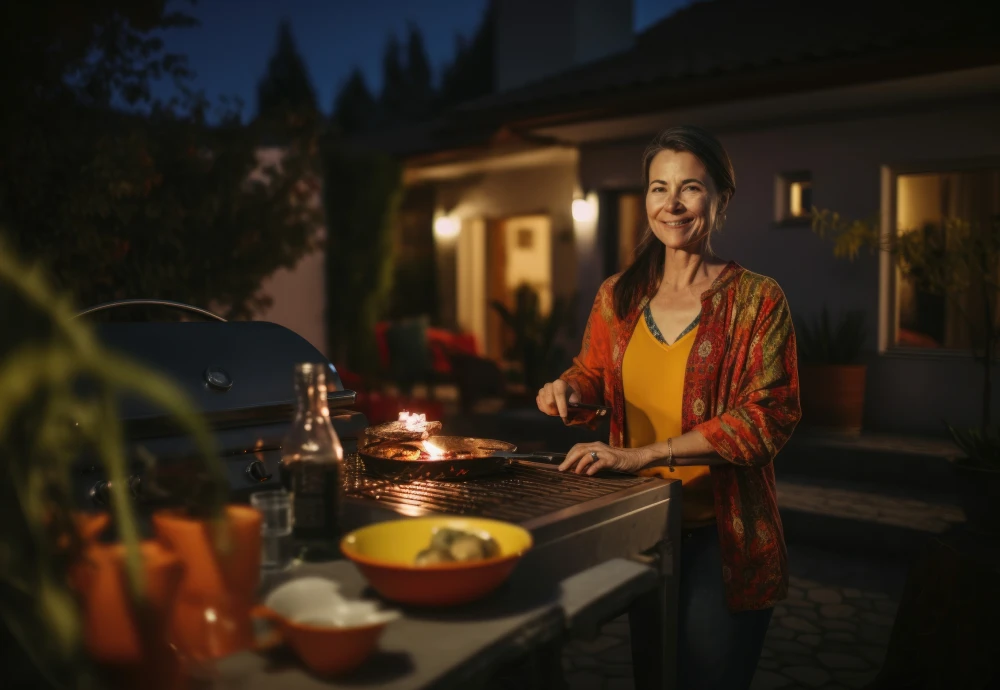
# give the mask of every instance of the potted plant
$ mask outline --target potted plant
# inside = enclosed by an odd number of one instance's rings
[[[539,295],[530,285],[522,284],[516,289],[514,297],[514,310],[510,309],[500,301],[494,300],[490,306],[499,313],[512,338],[505,356],[518,364],[521,377],[532,400],[536,390],[561,373],[566,363],[566,350],[558,343],[558,338],[571,322],[572,315],[571,300],[556,298],[549,313],[542,313]]]
[[[177,666],[167,644],[167,619],[179,588],[182,569],[179,557],[159,542],[144,537],[128,490],[125,444],[115,402],[124,394],[144,396],[172,415],[197,441],[203,477],[200,508],[203,521],[218,547],[225,550],[227,530],[222,519],[229,484],[208,430],[180,392],[164,378],[104,349],[84,321],[76,320],[69,300],[51,290],[42,272],[22,265],[0,245],[0,309],[7,325],[0,334],[0,465],[4,478],[0,488],[5,537],[0,552],[0,586],[3,592],[3,646],[6,652],[5,679],[16,687],[86,687],[98,676],[113,685],[131,686],[141,677],[143,687],[168,687]],[[110,480],[110,516],[84,516],[73,509],[71,473],[82,454],[88,454]],[[101,544],[95,537],[111,521],[118,540]]]
[[[826,306],[814,322],[797,321],[796,334],[800,364],[800,394],[804,425],[824,430],[859,435],[862,426],[866,377],[866,366],[859,361],[866,334],[864,311],[849,311],[833,326]]]
[[[965,455],[954,463],[971,527],[1000,533],[995,507],[990,522],[978,506],[996,506],[1000,495],[1000,465],[997,461],[1000,445],[991,410],[993,369],[1000,337],[1000,321],[997,308],[1000,295],[1000,216],[993,216],[991,227],[985,228],[962,218],[950,218],[937,225],[929,224],[919,232],[901,232],[887,238],[882,236],[877,220],[848,220],[831,211],[813,208],[813,230],[822,237],[833,235],[835,256],[853,259],[863,249],[891,252],[899,271],[922,289],[951,301],[968,328],[974,343],[974,354],[983,374],[980,403],[981,416],[978,428],[957,428],[946,425],[954,440]],[[975,293],[979,302],[978,309],[966,309],[960,298]]]

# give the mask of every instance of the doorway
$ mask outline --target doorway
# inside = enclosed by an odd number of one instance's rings
[[[496,301],[510,309],[514,309],[516,289],[526,285],[535,291],[538,296],[541,313],[549,313],[552,305],[552,252],[551,219],[546,215],[539,214],[511,217],[490,223],[487,256],[487,307],[488,311],[486,353],[490,358],[501,359],[512,338],[501,317],[491,305]]]

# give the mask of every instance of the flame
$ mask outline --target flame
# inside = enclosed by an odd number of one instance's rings
[[[427,423],[426,414],[411,414],[406,411],[401,411],[398,416],[398,421],[403,423],[406,430],[408,431],[417,432],[424,431]]]
[[[445,456],[446,451],[438,446],[428,441],[423,441],[422,445],[425,451],[430,455],[431,459],[439,459]]]

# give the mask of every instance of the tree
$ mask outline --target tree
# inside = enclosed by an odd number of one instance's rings
[[[417,26],[411,23],[408,28],[407,47],[407,59],[405,71],[408,95],[406,105],[405,116],[412,121],[420,120],[429,116],[434,96],[431,69],[422,36]]]
[[[267,120],[282,121],[290,115],[315,112],[317,108],[316,96],[304,62],[296,47],[290,24],[284,19],[279,25],[276,49],[269,61],[265,76],[258,82],[257,97],[258,119]]]
[[[491,2],[487,7],[482,21],[471,41],[467,42],[461,37],[456,38],[456,47],[455,56],[450,64],[445,68],[438,96],[438,108],[447,108],[492,93],[495,80],[494,69],[494,44],[495,10]]]
[[[391,34],[387,40],[383,55],[382,69],[383,73],[383,85],[379,100],[380,120],[382,124],[395,124],[401,120],[401,114],[406,112],[409,93],[406,70],[403,65],[400,44],[395,34]]]
[[[365,131],[374,125],[377,114],[377,105],[368,87],[361,69],[355,68],[352,72],[350,77],[337,94],[332,111],[332,121],[342,133],[349,134]]]
[[[297,131],[278,169],[262,171],[256,180],[259,129],[242,126],[237,112],[223,113],[220,125],[208,126],[206,117],[210,104],[188,87],[189,73],[182,57],[164,53],[156,31],[190,24],[190,19],[165,13],[159,0],[108,0],[97,11],[76,3],[44,0],[37,3],[9,3],[0,49],[5,64],[25,64],[25,70],[3,70],[5,91],[19,107],[0,108],[0,225],[19,254],[42,262],[59,288],[71,290],[81,306],[126,297],[164,298],[204,305],[214,302],[227,316],[245,316],[266,302],[257,294],[261,280],[280,267],[293,265],[312,245],[321,216],[308,200],[315,194],[315,133]],[[182,89],[175,102],[163,103],[150,98],[150,82],[159,75],[174,79]],[[143,107],[147,114],[125,113],[110,107],[117,102]]]
[[[961,218],[950,218],[939,224],[929,224],[919,229],[905,229],[890,237],[883,237],[877,220],[849,220],[832,211],[813,209],[813,230],[821,237],[834,236],[834,255],[852,260],[864,249],[890,252],[903,275],[917,284],[921,289],[949,300],[968,327],[976,344],[976,356],[983,369],[980,431],[985,435],[991,423],[992,369],[1000,337],[1000,322],[997,308],[1000,295],[1000,217],[994,217],[992,227],[984,228]],[[977,296],[979,303],[974,311],[967,309],[962,297],[970,294]]]
[[[329,346],[332,360],[357,372],[370,374],[378,367],[374,337],[375,324],[385,308],[392,286],[393,252],[392,231],[394,219],[401,195],[401,167],[397,161],[382,154],[348,149],[339,139],[331,138],[324,153],[324,201],[327,212],[327,315]]]

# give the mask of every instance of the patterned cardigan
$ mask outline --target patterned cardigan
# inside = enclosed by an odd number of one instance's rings
[[[729,464],[710,467],[723,565],[722,574],[729,608],[734,611],[767,609],[786,596],[788,584],[787,555],[777,501],[772,461],[792,433],[800,417],[799,390],[795,337],[792,320],[783,292],[773,279],[757,275],[731,261],[701,298],[702,308],[699,330],[687,364],[683,396],[682,431],[698,430]],[[583,338],[581,353],[561,378],[578,390],[584,402],[611,405],[610,446],[623,447],[625,430],[622,367],[625,350],[649,298],[644,299],[627,319],[619,320],[613,310],[613,291],[618,275],[604,281],[596,298]],[[594,423],[594,418],[574,417],[574,423]]]

